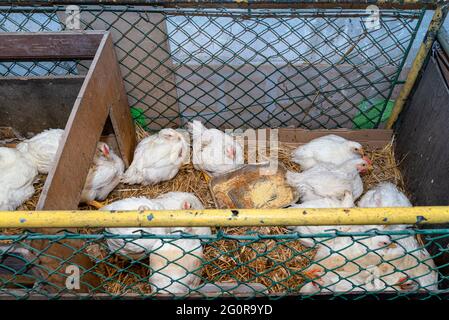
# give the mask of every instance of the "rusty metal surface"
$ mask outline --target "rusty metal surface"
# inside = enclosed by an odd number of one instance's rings
[[[341,0],[330,1],[328,0],[303,0],[301,1],[287,0],[270,1],[266,0],[204,0],[197,1],[193,0],[95,0],[40,0],[36,1],[24,0],[7,1],[8,4],[29,5],[62,4],[62,5],[85,4],[103,4],[148,5],[175,6],[175,5],[184,6],[222,6],[226,5],[237,6],[282,6],[310,8],[317,8],[321,7],[326,8],[336,7],[347,8],[365,8],[370,5],[375,5],[381,8],[398,8],[411,9],[422,8],[433,9],[439,5],[443,5],[446,1],[438,0],[426,0],[422,1],[412,0],[367,0],[363,1]]]

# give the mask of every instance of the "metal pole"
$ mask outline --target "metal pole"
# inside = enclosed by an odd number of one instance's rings
[[[407,100],[426,59],[431,49],[438,32],[443,23],[447,13],[446,7],[439,6],[435,11],[423,42],[420,47],[410,70],[393,108],[392,113],[387,123],[386,128],[391,129],[398,118],[399,115],[403,109],[406,101]]]
[[[233,209],[184,210],[142,211],[42,211],[0,211],[0,228],[38,228],[42,227],[55,228],[110,227],[155,227],[194,226],[274,226],[297,225],[361,225],[394,224],[416,224],[445,223],[449,222],[449,206],[445,207],[418,207],[396,208],[352,208],[310,209],[299,208],[279,209]]]
[[[9,1],[3,1],[7,4],[30,5],[69,5],[73,4],[88,5],[97,5],[101,4],[108,5],[161,5],[172,6],[176,5],[187,6],[221,6],[225,5],[242,6],[267,6],[272,7],[283,6],[309,8],[345,8],[364,9],[370,5],[375,5],[381,8],[419,9],[425,8],[430,9],[435,9],[439,3],[445,2],[441,0],[424,0],[420,1],[414,0],[364,0],[360,1],[346,0],[304,0],[300,1],[290,0],[201,0],[39,0],[35,1],[27,0],[11,0]]]

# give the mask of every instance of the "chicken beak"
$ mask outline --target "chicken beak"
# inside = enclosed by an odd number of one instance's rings
[[[320,277],[319,276],[320,269],[316,268],[312,268],[312,269],[304,271],[303,274],[305,277],[311,280],[314,280]]]
[[[357,153],[358,153],[363,157],[365,157],[365,150],[362,148],[358,148]]]
[[[387,248],[393,249],[398,247],[397,244],[392,242],[392,243],[387,246]]]
[[[409,282],[408,281],[408,277],[403,277],[399,279],[399,281],[395,284],[397,287],[398,285],[401,290],[409,290],[413,289],[413,283]]]

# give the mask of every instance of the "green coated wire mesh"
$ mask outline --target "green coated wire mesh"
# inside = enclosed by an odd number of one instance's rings
[[[435,297],[444,298],[446,275],[441,271],[445,264],[435,265],[435,261],[447,254],[447,248],[441,245],[441,239],[447,239],[449,231],[445,229],[424,230],[382,227],[360,230],[335,227],[325,227],[318,233],[313,234],[299,230],[277,234],[265,234],[262,229],[253,229],[238,235],[222,229],[209,235],[197,235],[184,228],[182,232],[169,232],[165,234],[153,234],[147,230],[126,235],[97,230],[87,233],[62,232],[58,234],[26,233],[14,235],[1,235],[0,290],[2,295],[22,299],[44,296],[53,299],[69,296],[83,298],[98,296],[113,298],[133,297],[154,298],[169,296],[175,298],[196,297],[211,298],[232,296],[244,299],[257,296],[263,296],[275,299],[288,295],[295,295],[299,299],[313,298],[326,294],[331,298],[360,298],[385,294],[391,299],[402,298],[424,298]],[[58,255],[53,255],[57,246]],[[418,235],[423,242],[417,240]]]
[[[80,29],[111,30],[133,116],[147,130],[181,126],[193,119],[202,119],[208,126],[240,128],[282,127],[325,128],[379,128],[399,86],[404,65],[424,15],[424,10],[382,10],[376,28],[369,25],[369,14],[364,10],[330,9],[233,9],[219,6],[212,8],[82,5],[80,9]],[[390,299],[444,297],[446,274],[440,270],[448,266],[440,261],[449,250],[440,243],[448,237],[449,230],[390,230],[347,232],[342,229],[308,234],[299,229],[295,233],[279,227],[277,232],[268,232],[263,228],[252,228],[241,234],[229,229],[218,230],[211,235],[197,235],[175,232],[159,235],[138,232],[126,235],[111,234],[102,229],[54,234],[23,232],[16,234],[0,233],[0,296],[21,299],[43,296],[55,299],[68,295],[84,298],[95,296],[118,298],[129,296],[152,299],[164,295],[180,298],[195,296],[211,298],[231,295],[243,299],[256,296],[267,296],[274,299],[293,294],[300,299],[326,294],[331,298],[354,298],[387,294]],[[66,6],[0,6],[0,32],[55,31],[66,30]],[[12,61],[0,63],[1,77],[84,74],[89,66],[88,61]]]
[[[79,7],[81,29],[111,30],[133,116],[137,122],[149,130],[181,126],[193,119],[201,119],[208,125],[224,128],[301,127],[309,129],[324,128],[378,128],[387,117],[399,85],[404,64],[423,18],[425,10],[383,10],[375,22],[367,10],[334,9],[236,9],[221,7],[208,8],[133,6],[83,6]],[[66,12],[66,6],[38,6],[34,7],[0,6],[0,32],[25,31],[53,31],[66,30],[66,20],[72,11]],[[11,62],[0,64],[0,75],[5,76],[60,75],[84,73],[88,64],[84,61],[62,62]]]

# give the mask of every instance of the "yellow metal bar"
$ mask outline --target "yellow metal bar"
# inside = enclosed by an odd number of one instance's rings
[[[426,59],[436,37],[437,33],[444,21],[445,13],[442,6],[438,6],[435,11],[431,21],[424,40],[420,47],[404,84],[395,103],[390,117],[385,128],[391,129],[398,118],[398,117],[401,112],[410,93],[413,88],[419,73]]]
[[[449,223],[449,207],[411,207],[409,208],[386,208],[314,209],[246,209],[224,210],[214,209],[193,211],[189,210],[159,211],[115,211],[111,212],[105,211],[0,211],[0,227],[38,228],[43,227],[51,228],[92,227],[161,227],[184,226],[243,226],[328,225],[340,224],[344,225],[373,224],[412,224]]]

